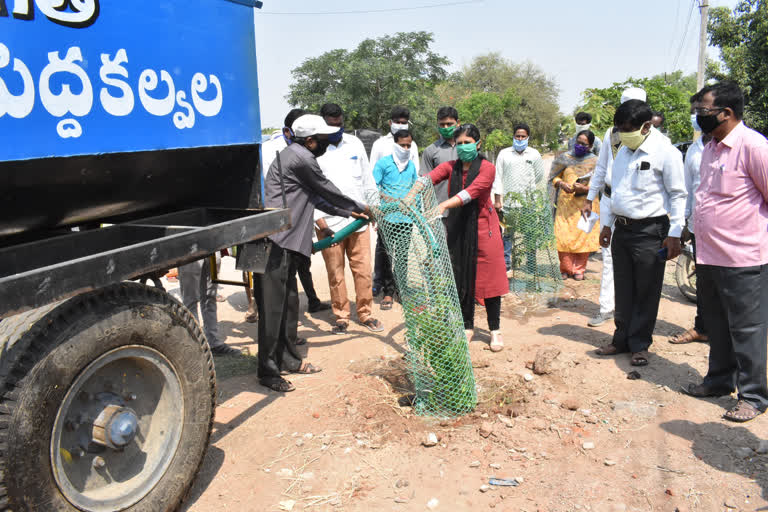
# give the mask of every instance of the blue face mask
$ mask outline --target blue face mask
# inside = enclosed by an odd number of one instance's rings
[[[284,126],[283,133],[283,137],[287,145],[291,145],[292,143],[292,139],[285,136],[284,131],[287,129],[290,133],[293,138],[295,135],[291,128],[285,127]]]
[[[525,151],[526,148],[527,150],[529,140],[527,137],[526,139],[520,140],[517,139],[513,140],[513,147],[517,152],[521,152]]]
[[[700,132],[702,131],[697,121],[697,117],[696,114],[691,114],[691,124],[694,130],[695,131]]]
[[[344,132],[344,127],[342,126],[338,132],[328,135],[328,139],[331,144],[338,144],[342,140]]]

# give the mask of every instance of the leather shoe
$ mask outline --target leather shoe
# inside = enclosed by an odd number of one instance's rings
[[[721,389],[713,388],[704,384],[689,384],[688,388],[684,389],[685,393],[691,396],[700,398],[711,397],[717,397],[729,395],[734,391],[721,388]]]

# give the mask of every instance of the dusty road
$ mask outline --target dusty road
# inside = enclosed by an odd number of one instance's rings
[[[691,325],[694,309],[678,292],[669,266],[649,367],[639,368],[640,380],[628,380],[629,358],[599,358],[593,349],[609,340],[612,324],[592,330],[585,323],[596,311],[600,261],[590,260],[586,282],[567,281],[558,307],[519,314],[520,307],[507,300],[502,320],[506,349],[492,355],[483,312],[479,311],[479,330],[470,348],[481,398],[477,413],[458,420],[444,421],[412,416],[410,409],[397,404],[407,385],[400,359],[405,349],[400,307],[379,315],[387,330],[375,335],[354,323],[346,336],[330,335],[331,314],[303,315],[299,334],[308,338],[309,359],[325,369],[318,375],[293,378],[297,391],[279,395],[258,385],[253,358],[218,358],[219,402],[211,447],[184,509],[189,512],[230,511],[468,511],[491,509],[505,511],[672,511],[765,510],[768,505],[768,455],[756,452],[767,436],[768,417],[742,426],[720,419],[734,398],[697,400],[680,393],[680,387],[701,378],[706,369],[708,348],[705,344],[671,345],[666,339]],[[220,304],[220,326],[229,344],[255,353],[256,324],[244,324],[245,294],[234,287],[221,287],[227,301]],[[536,375],[527,367],[541,349],[560,350],[550,374]],[[313,258],[314,279],[321,298],[328,300],[328,285],[321,256]],[[517,479],[517,487],[483,487],[491,476]],[[436,447],[421,445],[429,431],[441,438]],[[236,278],[231,257],[224,259],[223,275]]]

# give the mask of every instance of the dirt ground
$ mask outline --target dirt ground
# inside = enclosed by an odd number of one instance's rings
[[[512,299],[505,301],[502,324],[506,348],[496,355],[488,350],[489,333],[479,328],[470,349],[481,401],[476,412],[460,419],[444,420],[413,416],[411,408],[397,405],[408,386],[403,364],[404,330],[399,305],[387,312],[375,311],[387,329],[376,335],[353,323],[347,336],[331,335],[331,313],[301,316],[300,336],[308,337],[308,360],[325,368],[321,374],[292,378],[298,390],[282,395],[257,385],[255,357],[217,358],[219,402],[210,450],[183,510],[190,512],[230,511],[470,511],[490,509],[505,511],[671,511],[768,510],[768,455],[758,453],[759,443],[767,438],[768,417],[741,426],[720,419],[735,398],[696,400],[679,391],[690,381],[698,382],[707,368],[707,344],[671,345],[666,339],[691,325],[695,311],[674,286],[673,264],[669,264],[649,366],[639,369],[640,379],[628,381],[629,357],[601,358],[593,350],[611,339],[612,322],[593,330],[585,322],[597,312],[600,260],[591,258],[585,282],[567,281],[557,307],[525,310]],[[226,299],[219,307],[220,328],[229,345],[256,353],[257,324],[244,323],[245,293],[234,286],[220,287]],[[542,348],[559,351],[549,374],[537,375],[528,367]],[[321,256],[313,256],[313,278],[321,299],[329,300],[327,280]],[[223,276],[236,279],[232,258],[224,258]],[[487,486],[491,477],[512,479],[513,487]],[[440,440],[435,447],[422,446],[430,432]],[[478,309],[478,326],[486,327],[483,309]]]

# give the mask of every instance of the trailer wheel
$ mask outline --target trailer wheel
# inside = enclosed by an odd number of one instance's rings
[[[0,506],[15,511],[173,511],[179,506],[201,465],[210,435],[215,404],[215,373],[210,349],[200,329],[187,310],[163,291],[134,283],[121,283],[67,300],[37,316],[35,323],[19,326],[15,316],[0,322],[0,347],[4,364],[0,366]]]

